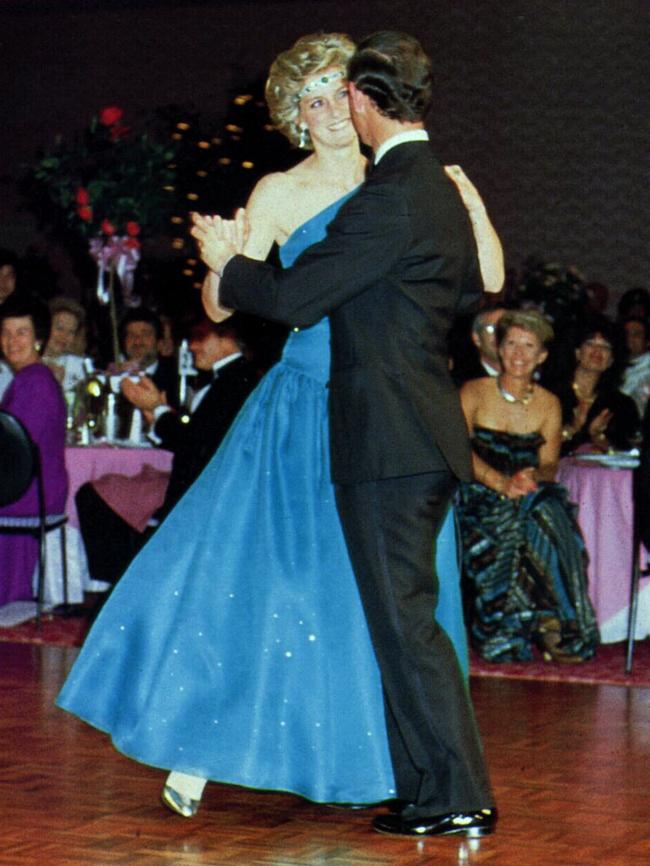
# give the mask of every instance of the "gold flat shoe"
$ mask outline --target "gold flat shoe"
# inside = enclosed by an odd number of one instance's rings
[[[165,806],[175,813],[185,818],[195,817],[201,801],[192,799],[181,794],[169,785],[165,784],[161,793],[161,800]]]

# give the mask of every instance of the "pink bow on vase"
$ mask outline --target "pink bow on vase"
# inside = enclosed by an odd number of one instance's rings
[[[127,235],[121,236],[114,235],[108,238],[97,237],[90,240],[90,254],[96,262],[98,267],[97,297],[101,303],[106,304],[110,301],[110,294],[105,285],[105,273],[111,271],[119,277],[122,287],[122,295],[124,304],[128,307],[135,307],[139,305],[141,299],[133,293],[134,273],[140,259],[140,242],[135,238]]]

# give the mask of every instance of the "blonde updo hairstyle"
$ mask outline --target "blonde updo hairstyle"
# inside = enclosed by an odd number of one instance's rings
[[[538,339],[543,347],[547,348],[553,339],[554,333],[551,323],[545,315],[536,309],[507,310],[498,321],[496,329],[496,340],[498,347],[502,344],[511,328],[516,327],[534,334]]]
[[[307,130],[302,135],[299,120],[299,111],[300,93],[307,79],[331,67],[339,67],[345,72],[349,61],[355,50],[355,45],[345,34],[335,33],[319,33],[300,37],[292,47],[278,56],[271,66],[265,90],[266,99],[272,121],[276,129],[285,135],[292,144],[310,149],[313,147]]]

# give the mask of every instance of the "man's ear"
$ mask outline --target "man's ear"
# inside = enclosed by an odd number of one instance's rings
[[[364,111],[367,106],[369,100],[367,96],[354,85],[351,81],[348,85],[349,100],[354,110],[358,113]]]

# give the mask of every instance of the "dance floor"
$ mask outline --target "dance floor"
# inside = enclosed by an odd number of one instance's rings
[[[211,784],[198,817],[189,822],[166,811],[157,801],[164,773],[137,765],[115,752],[104,736],[54,708],[54,699],[77,650],[68,647],[1,643],[0,648],[0,802],[3,828],[0,837],[0,865],[11,866],[228,866],[463,866],[474,864],[508,866],[647,866],[650,861],[650,688],[473,677],[472,689],[501,815],[497,834],[479,841],[450,838],[414,840],[381,836],[368,829],[374,810],[344,811],[313,804],[287,794],[265,793]]]

